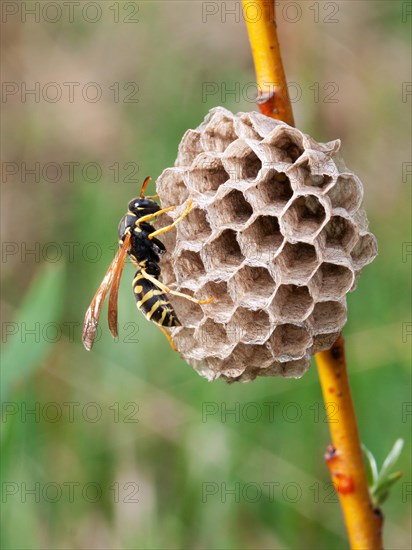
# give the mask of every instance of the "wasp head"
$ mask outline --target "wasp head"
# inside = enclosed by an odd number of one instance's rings
[[[155,201],[148,198],[144,198],[138,197],[140,198],[135,198],[130,201],[128,206],[128,210],[137,216],[140,217],[158,212],[162,208]]]

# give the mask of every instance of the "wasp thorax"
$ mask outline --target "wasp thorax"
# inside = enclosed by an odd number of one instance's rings
[[[199,305],[171,296],[171,301],[182,324],[172,332],[174,343],[184,358],[201,374],[211,380],[220,377],[228,381],[247,381],[261,375],[299,377],[309,368],[311,355],[332,346],[344,326],[347,314],[346,293],[354,289],[361,269],[373,260],[377,252],[375,239],[368,229],[366,215],[361,207],[363,188],[359,178],[345,167],[338,155],[340,140],[320,144],[297,129],[257,113],[240,113],[235,115],[221,107],[212,110],[196,130],[188,130],[181,141],[175,167],[166,169],[158,179],[157,190],[163,207],[182,203],[191,198],[194,204],[192,210],[176,227],[176,235],[168,234],[167,253],[161,263],[164,283],[200,299],[214,295],[214,303]],[[180,213],[178,209],[158,220],[165,226]]]

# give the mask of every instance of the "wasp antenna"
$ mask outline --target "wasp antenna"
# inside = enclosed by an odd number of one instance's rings
[[[146,191],[147,186],[151,180],[152,178],[149,176],[145,178],[142,185],[140,196],[142,198],[144,198],[145,194],[145,189]]]

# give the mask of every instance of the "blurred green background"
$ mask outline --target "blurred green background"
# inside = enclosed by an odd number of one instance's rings
[[[162,333],[137,313],[131,291],[132,266],[126,266],[119,298],[120,340],[114,343],[103,320],[101,337],[90,354],[79,342],[84,313],[114,254],[118,222],[144,175],[156,177],[174,161],[183,131],[197,126],[210,108],[220,104],[235,112],[256,109],[251,97],[254,72],[240,4],[233,2],[146,1],[61,3],[43,2],[2,2],[2,286],[2,549],[75,548],[86,549],[344,549],[347,545],[343,522],[323,459],[329,436],[315,364],[301,380],[263,379],[247,384],[208,383],[172,352]],[[380,255],[364,272],[355,293],[349,296],[349,320],[344,330],[353,392],[362,439],[381,462],[398,436],[407,439],[399,467],[406,473],[384,508],[386,548],[410,548],[410,389],[410,201],[407,172],[410,165],[411,98],[404,83],[410,81],[410,2],[339,2],[279,2],[278,25],[297,126],[322,142],[341,137],[344,160],[363,180],[370,227],[378,239]]]

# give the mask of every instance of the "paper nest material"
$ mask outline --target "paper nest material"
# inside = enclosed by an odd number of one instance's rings
[[[367,218],[361,206],[363,189],[359,178],[347,169],[338,155],[340,140],[320,144],[294,127],[255,112],[233,114],[222,107],[212,109],[198,128],[186,132],[180,144],[175,167],[164,170],[156,183],[162,206],[183,205],[168,215],[159,217],[158,227],[165,226],[178,216],[189,198],[195,203],[193,209],[173,230],[162,235],[167,251],[161,262],[163,283],[202,300],[214,295],[215,303],[201,305],[170,295],[170,300],[183,326],[172,330],[171,334],[177,348],[185,360],[210,381],[219,377],[229,381],[247,381],[259,376],[300,377],[308,370],[312,354],[332,347],[347,319],[346,293],[354,289],[361,269],[377,255],[376,239],[368,230]]]

